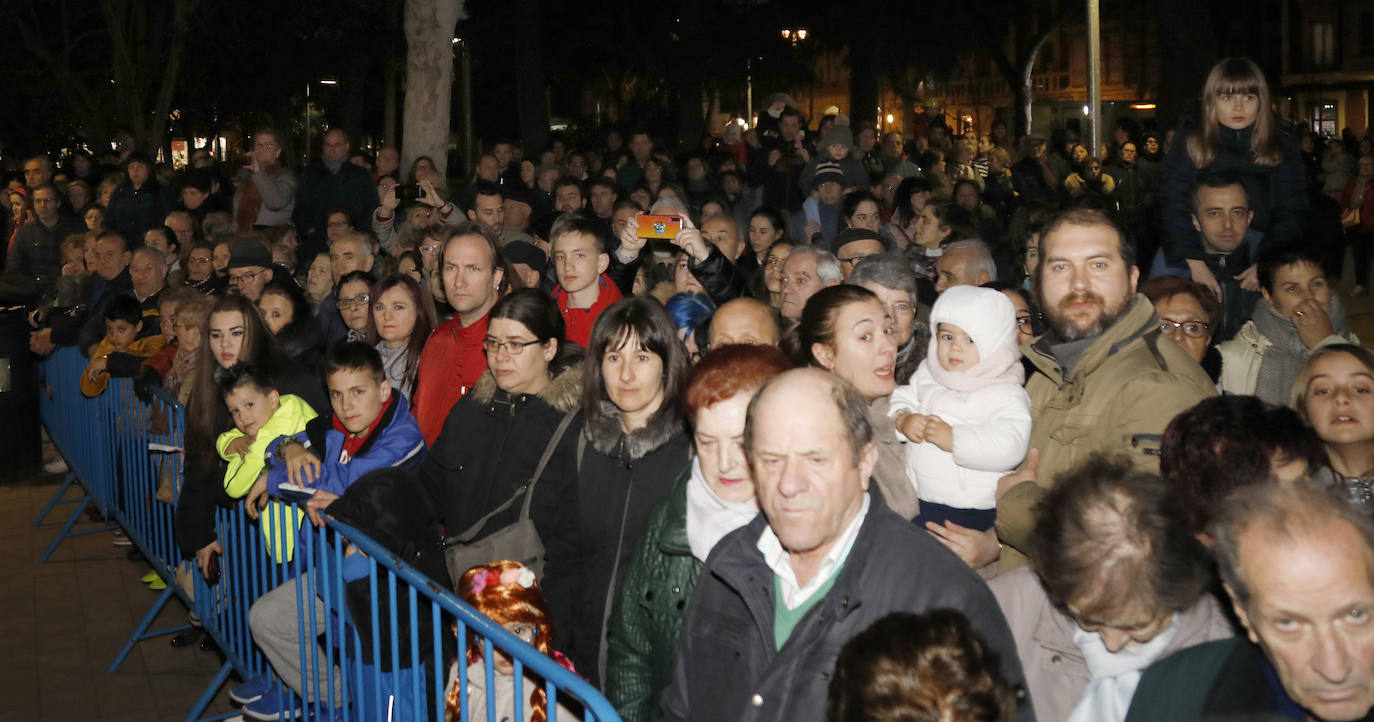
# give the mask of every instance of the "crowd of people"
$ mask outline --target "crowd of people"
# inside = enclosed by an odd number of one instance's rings
[[[396,527],[397,550],[476,608],[602,690],[625,720],[1018,720],[1371,719],[1374,699],[1374,354],[1359,346],[1334,287],[1348,240],[1363,294],[1374,223],[1374,160],[1368,140],[1316,138],[1278,122],[1260,69],[1244,58],[1213,67],[1195,107],[1167,134],[1120,119],[1102,149],[1086,149],[1075,136],[1011,139],[999,121],[985,135],[955,135],[939,118],[887,135],[829,114],[812,131],[788,96],[773,95],[747,133],[736,126],[675,157],[637,127],[532,150],[501,138],[455,183],[423,156],[402,172],[396,149],[355,153],[343,128],[324,134],[320,158],[298,173],[283,163],[281,134],[264,127],[235,169],[204,154],[176,175],[132,152],[115,175],[85,156],[31,158],[9,190],[13,220],[0,297],[29,311],[35,355],[74,345],[90,359],[80,389],[98,396],[112,377],[131,377],[140,395],[159,387],[186,406],[187,432],[175,531],[182,550],[209,579],[221,554],[213,510],[242,502],[251,516],[283,519],[282,500],[303,499],[304,516],[268,544],[279,563],[322,515]],[[303,653],[297,598],[312,598],[310,578],[289,580],[254,603],[249,625],[273,672],[233,687],[245,719],[267,719],[324,691],[327,675]],[[499,658],[492,690],[478,657],[453,661],[445,696],[453,720],[464,684],[474,709],[512,710],[514,666]],[[524,719],[577,718],[530,676]]]

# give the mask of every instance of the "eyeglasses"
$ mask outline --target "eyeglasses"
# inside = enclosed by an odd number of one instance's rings
[[[494,354],[499,352],[503,348],[512,356],[520,355],[526,347],[542,343],[538,340],[526,341],[509,341],[503,342],[493,338],[485,338],[482,343],[484,351],[489,354]]]
[[[259,275],[265,271],[251,271],[236,275],[232,273],[229,276],[229,283],[238,283],[240,284],[246,281],[250,283]]]
[[[432,254],[437,252],[439,248],[439,244],[429,244],[418,247],[422,253],[428,254]]]
[[[1181,331],[1186,336],[1190,338],[1203,338],[1210,328],[1210,324],[1198,321],[1186,321],[1180,322],[1161,318],[1160,329],[1163,333],[1169,334],[1173,333],[1176,329]]]
[[[337,307],[341,310],[347,310],[354,305],[367,305],[370,299],[370,294],[360,294],[350,298],[340,298],[337,303]]]
[[[842,262],[851,266],[868,257],[874,254],[867,254],[863,255],[842,258],[838,259]]]
[[[188,257],[188,261],[191,263],[208,263],[212,262],[212,258],[208,256],[201,257],[199,256]]]
[[[903,302],[900,302],[886,306],[886,308],[892,316],[910,314],[913,308],[911,304]]]
[[[1016,318],[1016,324],[1018,328],[1031,329],[1033,325],[1032,322],[1032,317],[1029,315],[1022,316],[1018,315]]]
[[[765,267],[771,268],[783,264],[785,261],[785,259],[777,257],[769,257],[765,263]]]

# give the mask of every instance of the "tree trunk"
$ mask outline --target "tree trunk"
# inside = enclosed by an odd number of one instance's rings
[[[463,0],[405,0],[404,26],[407,43],[407,67],[401,168],[407,168],[417,156],[426,155],[433,159],[439,172],[446,173],[453,68],[452,45],[456,23],[463,7]]]
[[[516,104],[520,137],[528,155],[536,157],[546,144],[548,137],[547,95],[540,36],[540,14],[538,0],[516,0],[512,17],[516,49]]]

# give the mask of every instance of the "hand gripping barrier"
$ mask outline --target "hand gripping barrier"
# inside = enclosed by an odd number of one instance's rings
[[[486,617],[356,528],[331,518],[319,529],[304,521],[299,532],[289,521],[298,509],[293,505],[269,505],[260,521],[250,520],[241,504],[216,510],[217,535],[223,550],[220,581],[210,586],[191,561],[182,561],[173,532],[174,505],[180,489],[185,410],[166,395],[156,391],[150,404],[136,398],[128,379],[114,379],[103,395],[87,400],[77,386],[86,361],[73,349],[59,349],[42,366],[46,385],[39,405],[43,422],[72,471],[34,524],[63,502],[79,504],[41,559],[45,562],[64,538],[109,529],[71,530],[88,504],[121,526],[168,585],[108,668],[112,674],[138,641],[188,628],[147,630],[173,595],[198,614],[206,632],[216,641],[227,660],[186,717],[198,721],[232,672],[245,680],[271,678],[280,719],[318,720],[486,722],[528,719],[531,693],[542,688],[549,722],[575,720],[620,722],[612,706],[594,687]],[[291,561],[274,562],[266,536],[280,539],[299,535]],[[446,694],[456,676],[460,714],[446,720]],[[175,582],[178,568],[193,581],[190,592]],[[75,482],[86,490],[78,499],[64,498]],[[505,659],[506,676],[497,668]],[[295,685],[281,683],[289,675]]]

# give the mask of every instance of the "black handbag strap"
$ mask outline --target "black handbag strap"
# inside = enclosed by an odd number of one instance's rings
[[[457,535],[445,538],[443,542],[443,546],[470,543],[491,518],[506,511],[523,496],[525,501],[522,506],[520,520],[527,520],[529,516],[534,490],[547,464],[578,411],[574,410],[569,412],[563,417],[546,447],[532,476],[526,483],[517,488],[513,495],[502,504],[485,515],[463,532]]]

